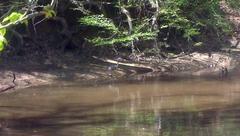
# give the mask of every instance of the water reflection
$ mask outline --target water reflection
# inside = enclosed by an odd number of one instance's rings
[[[190,80],[184,80],[168,82],[147,82],[140,84],[113,84],[101,86],[89,87],[81,87],[77,86],[67,87],[42,87],[25,89],[21,91],[7,94],[0,95],[0,135],[9,136],[64,136],[234,136],[240,135],[240,115],[237,114],[240,112],[240,88],[238,80],[219,81],[215,80],[192,79]]]

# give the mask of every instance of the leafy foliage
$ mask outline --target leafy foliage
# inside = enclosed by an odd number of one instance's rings
[[[6,29],[0,29],[0,35],[5,36],[6,32]],[[1,26],[1,25],[0,24],[0,26]]]
[[[6,16],[0,24],[0,28],[2,25],[2,24],[6,25],[9,24],[14,23],[12,24],[17,24],[18,21],[24,17],[24,14],[16,12],[12,12],[10,15]],[[6,38],[5,37],[7,31],[6,28],[1,28],[3,29],[0,29],[0,50],[1,52],[8,43]],[[21,22],[24,23],[26,23],[26,21]]]
[[[160,11],[160,15],[159,18],[161,21],[160,28],[174,28],[178,31],[182,32],[183,33],[183,37],[190,41],[192,37],[196,36],[201,35],[201,31],[202,32],[209,29],[214,29],[217,33],[221,33],[222,32],[227,33],[231,32],[231,25],[225,20],[221,11],[220,12],[219,4],[219,0],[214,0],[210,1],[206,0],[194,0],[196,1],[190,0],[165,0],[164,5]]]
[[[187,49],[196,46],[200,46],[205,44],[203,38],[207,32],[220,37],[225,34],[231,33],[232,31],[231,25],[225,20],[224,16],[219,7],[219,0],[143,0],[145,1],[137,0],[129,0],[125,1],[119,0],[115,0],[111,1],[107,0],[93,0],[89,1],[85,0],[61,0],[56,7],[52,7],[50,3],[42,0],[24,2],[20,7],[29,12],[21,11],[19,7],[2,20],[1,25],[6,25],[10,23],[15,24],[24,17],[27,15],[21,13],[22,12],[28,14],[34,11],[44,13],[45,16],[39,17],[52,18],[58,15],[67,20],[61,21],[66,23],[67,28],[72,29],[72,24],[80,26],[78,32],[70,32],[70,35],[69,39],[76,39],[76,37],[70,37],[78,33],[78,39],[85,39],[91,44],[97,46],[125,45],[126,48],[130,44],[147,40],[154,40],[160,43],[164,42],[164,45],[170,45],[166,48],[173,46],[179,48],[178,44],[183,43]],[[0,31],[1,39],[4,39],[6,33],[6,29],[1,29]],[[6,39],[1,41],[0,47],[2,50],[6,43]],[[231,4],[237,3],[238,0],[228,0],[226,1]],[[87,32],[79,32],[82,30],[80,29],[87,30]],[[63,8],[63,11],[55,11],[60,9]],[[70,12],[73,16],[69,16]],[[70,43],[76,43],[75,41]],[[149,47],[154,47],[150,45]]]
[[[84,25],[96,27],[99,27],[109,31],[113,33],[117,33],[119,31],[117,27],[116,27],[111,19],[103,17],[105,16],[103,15],[92,15],[90,16],[86,16],[80,19],[79,22]]]
[[[226,0],[229,5],[233,8],[237,10],[240,10],[240,0]]]
[[[6,31],[6,29],[0,29],[0,51],[2,51],[3,50],[5,45],[7,45],[7,41],[5,37]]]
[[[104,17],[104,15],[94,15],[90,16],[86,16],[82,18],[81,18],[79,22],[83,25],[84,25],[101,28],[107,31],[104,32],[106,36],[108,33],[112,34],[108,37],[104,37],[101,35],[98,37],[93,37],[90,39],[88,39],[89,42],[97,46],[105,45],[124,44],[129,43],[134,41],[143,40],[147,40],[154,39],[157,35],[157,33],[156,32],[146,31],[142,31],[142,28],[145,26],[136,26],[136,30],[131,34],[124,30],[119,29],[121,28],[116,27],[114,23],[111,19]]]
[[[15,23],[16,22],[24,16],[24,14],[16,12],[12,12],[11,14],[3,19],[2,24]]]
[[[183,37],[188,39],[189,41],[191,38],[192,37],[200,34],[198,27],[190,20],[188,19],[184,16],[180,14],[180,9],[178,8],[172,8],[167,6],[160,10],[160,14],[159,19],[160,19],[162,23],[161,24],[160,29],[171,28],[173,28],[179,31],[183,32]]]
[[[5,37],[2,35],[0,35],[0,51],[2,51],[3,50],[5,45],[7,45],[7,41]]]
[[[130,35],[125,35],[119,36],[112,38],[102,38],[100,37],[89,40],[90,43],[92,43],[97,46],[106,45],[111,45],[125,43],[129,43],[134,41],[143,40],[150,40],[155,38],[157,34],[153,32],[141,32],[137,33],[134,33]]]
[[[127,10],[131,12],[129,16],[131,19],[133,26],[133,32],[128,34],[128,28],[126,24],[127,20],[122,13],[118,13],[118,17],[122,20],[115,20],[115,16],[111,16],[110,11],[102,10],[102,14],[100,15],[95,14],[91,9],[83,9],[86,10],[91,11],[92,15],[83,16],[80,20],[81,25],[86,25],[91,27],[96,28],[95,34],[87,38],[89,42],[97,46],[104,45],[125,44],[136,41],[149,40],[156,39],[160,33],[167,33],[167,31],[174,30],[178,35],[178,39],[186,40],[190,44],[193,46],[200,46],[203,44],[202,41],[196,41],[197,37],[201,36],[207,30],[212,29],[219,35],[226,33],[231,33],[232,29],[230,24],[224,19],[223,15],[220,10],[219,5],[219,0],[214,0],[210,1],[206,0],[166,0],[162,1],[158,0],[151,0],[143,1],[133,0],[125,1],[115,0],[117,1],[107,2],[106,1],[107,5],[111,5],[111,9],[117,10],[121,11],[121,7],[123,7]],[[151,22],[156,14],[157,16],[157,25],[154,30]],[[162,41],[166,41],[163,39],[157,39]],[[81,5],[82,11],[84,6]],[[159,6],[159,10],[155,9]],[[104,0],[102,3],[101,4],[105,4]],[[146,28],[142,29],[137,30],[139,28]],[[104,17],[108,15],[108,18]],[[151,5],[156,5],[152,7]],[[135,15],[140,14],[137,16]]]
[[[48,6],[44,6],[43,10],[45,14],[45,18],[51,18],[56,16],[56,13],[50,5],[46,5]]]

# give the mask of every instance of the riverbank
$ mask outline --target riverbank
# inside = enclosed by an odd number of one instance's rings
[[[124,78],[128,79],[130,78],[134,80],[146,80],[153,77],[170,75],[173,76],[183,75],[198,76],[225,76],[235,68],[238,64],[238,60],[239,56],[238,53],[231,53],[217,52],[210,55],[206,53],[199,53],[195,52],[190,54],[174,56],[164,59],[159,59],[151,57],[138,56],[138,60],[134,60],[121,58],[101,58],[94,55],[92,58],[82,59],[72,55],[63,55],[50,60],[48,59],[33,59],[21,57],[7,58],[2,58],[0,66],[0,92],[5,92],[35,86],[60,84],[65,83],[66,85],[72,82],[77,82],[81,84],[86,84],[96,82],[101,82],[116,81]]]
[[[39,24],[38,36],[36,38],[29,36],[20,37],[20,41],[25,40],[23,46],[18,46],[13,41],[14,49],[10,45],[5,57],[0,56],[0,92],[4,92],[33,86],[59,84],[71,84],[71,82],[77,82],[81,84],[99,82],[118,81],[122,79],[145,80],[151,79],[152,77],[167,76],[216,76],[225,77],[238,65],[239,55],[239,32],[238,27],[240,23],[239,19],[240,15],[238,11],[229,6],[224,0],[220,2],[220,9],[225,13],[225,17],[231,22],[234,27],[235,32],[232,37],[225,35],[219,37],[215,35],[215,31],[211,32],[213,35],[206,31],[204,47],[192,47],[191,51],[196,51],[197,48],[207,53],[192,52],[187,54],[185,53],[174,55],[173,54],[183,51],[181,44],[185,45],[185,42],[181,43],[175,39],[176,41],[171,43],[173,50],[175,48],[176,52],[169,50],[161,50],[162,54],[157,54],[153,51],[147,51],[148,55],[144,54],[144,50],[142,50],[137,53],[132,48],[131,53],[136,53],[126,55],[126,52],[130,53],[130,48],[117,50],[113,48],[112,53],[107,52],[112,49],[97,48],[85,45],[84,39],[86,34],[80,30],[72,32],[72,30],[66,26],[68,19],[65,21],[60,21],[64,28],[64,34],[59,34],[58,27],[51,27],[51,23],[47,21]],[[119,54],[123,53],[125,55],[119,56],[114,56],[114,54]],[[222,47],[227,47],[226,49],[218,50]],[[147,43],[147,49],[151,43]],[[143,43],[141,48],[145,48]],[[165,44],[163,48],[168,48]],[[210,52],[213,50],[217,51],[219,52]],[[170,39],[172,34],[168,35]],[[149,56],[149,54],[155,54],[155,55]],[[106,53],[110,56],[105,56]],[[93,54],[97,56],[90,56]],[[85,55],[89,57],[82,57]],[[187,29],[183,26],[180,27]],[[93,50],[90,48],[96,48]],[[54,37],[49,37],[50,35]],[[157,47],[149,47],[153,48]]]

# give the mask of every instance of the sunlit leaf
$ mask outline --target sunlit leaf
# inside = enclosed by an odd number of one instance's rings
[[[93,15],[89,16],[86,16],[80,19],[79,22],[84,25],[96,27],[102,28],[107,30],[113,33],[115,33],[119,31],[117,27],[115,25],[111,19],[104,17],[104,15]]]
[[[47,18],[51,18],[56,16],[56,12],[53,10],[51,6],[45,6],[43,10],[44,10],[45,16]]]
[[[6,33],[6,29],[4,28],[5,29],[0,29],[0,35],[4,36]],[[1,26],[1,25],[0,24],[0,26]]]
[[[7,45],[7,41],[4,36],[0,35],[0,51],[2,51],[3,50],[5,45]]]
[[[198,42],[193,45],[196,47],[198,47],[203,45],[203,43],[202,42]]]
[[[16,12],[12,12],[9,16],[5,17],[2,22],[5,23],[13,23],[17,21],[23,17],[24,15],[24,14]]]

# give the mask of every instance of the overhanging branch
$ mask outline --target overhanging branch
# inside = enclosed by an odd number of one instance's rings
[[[38,12],[34,12],[30,14],[25,15],[21,18],[18,20],[14,22],[9,23],[5,25],[1,25],[0,28],[1,29],[3,29],[8,28],[13,26],[24,22],[25,21],[36,17],[45,15],[46,14],[42,11]],[[50,5],[51,7],[55,7],[58,1],[59,0],[52,0]]]
[[[0,29],[3,29],[8,28],[15,25],[19,24],[25,21],[26,20],[28,20],[34,18],[38,16],[41,16],[45,14],[44,12],[36,12],[26,15],[20,19],[14,22],[10,23],[9,23],[5,25],[0,26]]]
[[[126,15],[129,28],[129,34],[133,33],[132,32],[133,27],[132,23],[132,19],[129,12],[125,7],[121,7],[121,12]]]

